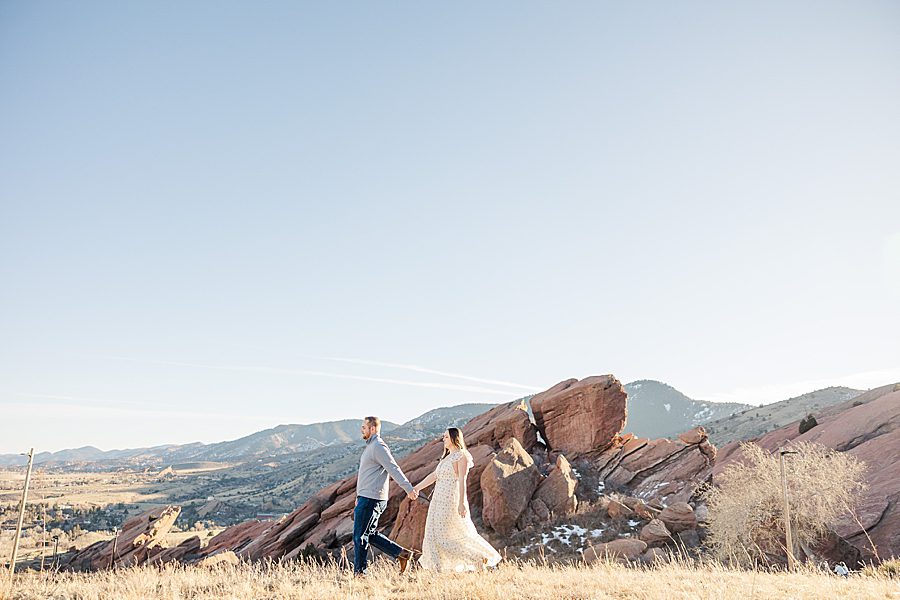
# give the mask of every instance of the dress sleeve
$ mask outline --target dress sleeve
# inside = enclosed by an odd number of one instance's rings
[[[454,464],[464,457],[467,462],[467,466],[470,470],[474,466],[474,462],[472,457],[470,453],[464,450],[460,450],[455,452],[451,459]]]

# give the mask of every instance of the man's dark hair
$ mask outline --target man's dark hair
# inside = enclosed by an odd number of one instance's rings
[[[375,416],[365,416],[365,422],[371,426],[375,426],[376,430],[380,430],[381,426],[381,422],[379,418]]]

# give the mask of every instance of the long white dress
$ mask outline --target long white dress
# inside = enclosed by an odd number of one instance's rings
[[[426,519],[424,539],[419,565],[426,569],[438,572],[453,572],[477,570],[484,565],[492,567],[499,563],[503,557],[485,539],[478,534],[469,511],[464,519],[458,512],[459,498],[458,476],[454,467],[458,460],[467,460],[470,469],[473,465],[472,457],[467,451],[457,450],[440,460],[435,470],[436,480]],[[468,509],[468,498],[464,502]]]

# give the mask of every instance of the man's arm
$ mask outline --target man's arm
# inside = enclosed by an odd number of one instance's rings
[[[373,450],[374,458],[403,489],[409,494],[417,493],[395,461],[389,449],[386,444],[382,443],[376,446]]]

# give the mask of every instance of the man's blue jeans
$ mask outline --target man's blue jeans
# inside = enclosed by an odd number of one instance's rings
[[[370,544],[379,550],[395,558],[399,556],[403,548],[382,534],[377,532],[378,519],[386,507],[388,501],[382,500],[377,500],[364,497],[358,497],[354,512],[354,528],[353,532],[354,550],[354,572],[358,574],[366,572],[368,561],[368,552]]]

